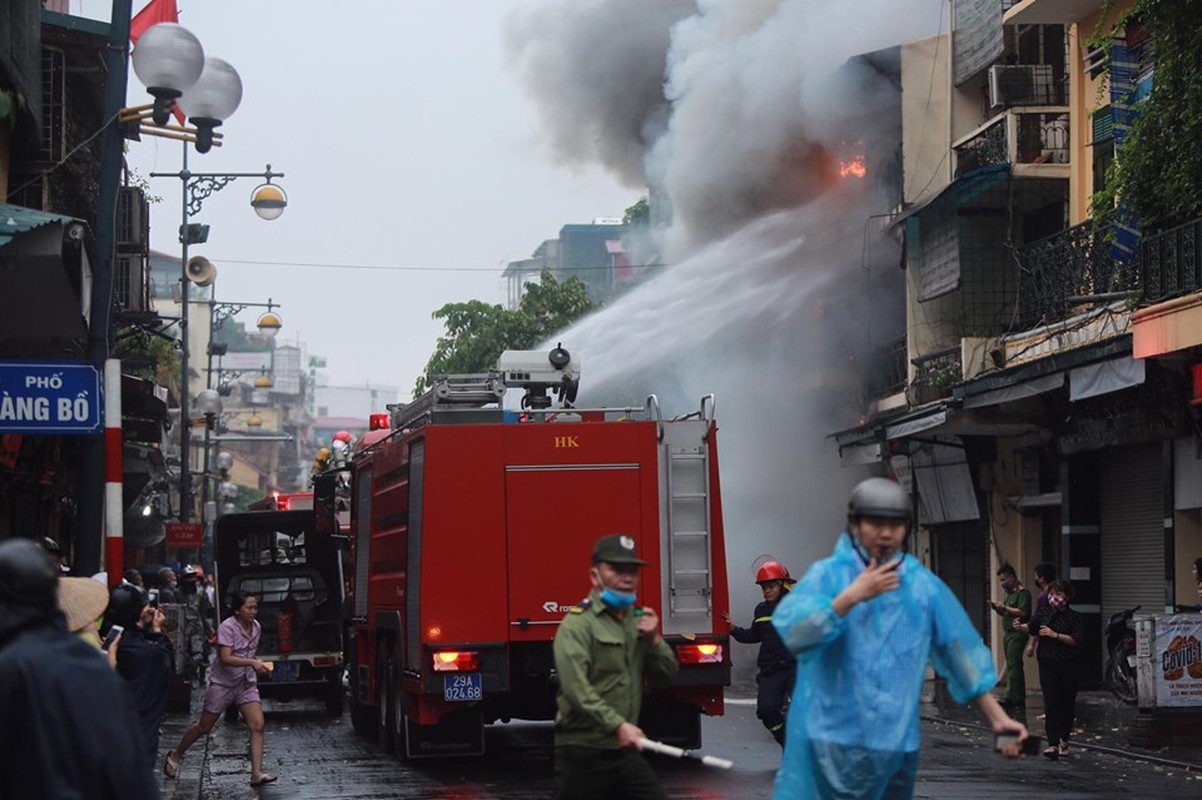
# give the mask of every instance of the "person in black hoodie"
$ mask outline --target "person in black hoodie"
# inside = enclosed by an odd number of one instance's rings
[[[58,571],[43,549],[30,540],[18,539],[0,543],[0,799],[55,798],[146,800],[159,797],[144,750],[128,743],[137,741],[138,720],[128,691],[95,647],[67,631],[64,617],[57,607]]]
[[[1012,627],[1038,638],[1037,655],[1041,686],[1044,697],[1046,716],[1046,729],[1049,746],[1044,750],[1043,755],[1054,760],[1069,753],[1069,739],[1074,723],[1076,697],[1078,693],[1083,622],[1081,615],[1069,607],[1072,591],[1071,584],[1064,580],[1056,580],[1047,588],[1048,606],[1035,612],[1028,625],[1016,619]]]
[[[732,638],[741,643],[760,643],[757,665],[757,716],[781,746],[785,744],[785,723],[789,700],[796,674],[796,660],[786,647],[771,622],[772,613],[780,601],[796,581],[785,566],[776,561],[767,561],[758,570],[756,579],[765,599],[755,607],[752,625],[747,628],[734,626],[729,614],[724,614]]]
[[[165,710],[174,673],[174,651],[172,641],[162,632],[166,616],[156,604],[152,605],[145,591],[135,586],[123,584],[112,589],[106,619],[108,625],[121,625],[125,628],[117,652],[117,671],[125,680],[134,700],[140,723],[142,742],[152,765],[157,762],[160,720]]]

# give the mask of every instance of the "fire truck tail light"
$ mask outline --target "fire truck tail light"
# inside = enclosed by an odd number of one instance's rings
[[[438,672],[469,672],[478,670],[478,653],[473,651],[441,651],[433,654],[432,659],[433,671]]]
[[[332,656],[317,656],[313,658],[313,665],[316,667],[332,666],[335,662],[335,658]]]
[[[676,654],[678,661],[681,665],[689,665],[719,663],[723,661],[723,646],[716,643],[693,643],[678,645],[676,649]]]
[[[377,413],[369,415],[369,430],[388,430],[391,424],[390,415],[387,413]]]

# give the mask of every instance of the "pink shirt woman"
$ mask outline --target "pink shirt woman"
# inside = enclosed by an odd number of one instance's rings
[[[219,625],[217,633],[217,647],[229,647],[232,655],[240,659],[255,660],[261,636],[261,627],[257,619],[252,619],[249,632],[236,616],[230,616]],[[217,658],[212,665],[210,673],[210,683],[231,687],[236,687],[245,684],[257,686],[257,678],[253,666],[232,666]]]
[[[218,657],[212,666],[200,720],[188,728],[177,747],[167,754],[164,771],[168,778],[175,778],[185,753],[202,736],[208,736],[222,713],[233,705],[240,710],[250,732],[251,786],[257,786],[276,781],[276,776],[262,771],[265,723],[257,683],[257,674],[266,674],[269,666],[255,657],[262,629],[257,621],[258,601],[254,595],[234,593],[229,604],[234,613],[219,625],[217,637]]]

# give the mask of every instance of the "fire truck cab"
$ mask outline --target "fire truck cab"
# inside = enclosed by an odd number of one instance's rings
[[[391,430],[360,451],[353,462],[351,484],[352,610],[347,652],[353,727],[377,737],[384,750],[408,757],[483,753],[483,725],[512,719],[551,720],[555,715],[557,682],[551,644],[563,616],[588,593],[591,550],[598,537],[617,532],[631,533],[649,566],[642,570],[638,603],[658,609],[665,637],[682,664],[674,685],[647,698],[640,724],[650,736],[688,747],[700,745],[700,714],[722,714],[724,686],[729,685],[730,659],[726,626],[715,624],[728,605],[713,396],[706,396],[694,412],[666,420],[653,394],[641,408],[572,408],[579,374],[578,363],[559,347],[549,351],[506,351],[493,373],[435,377],[432,389],[411,404],[392,408]],[[520,410],[502,407],[507,387],[525,389]],[[553,408],[548,392],[558,395],[563,407]]]

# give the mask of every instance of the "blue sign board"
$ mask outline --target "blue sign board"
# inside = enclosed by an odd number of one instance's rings
[[[62,362],[40,363],[0,361],[0,433],[86,434],[99,433],[103,426],[100,372],[93,365],[77,362]]]

